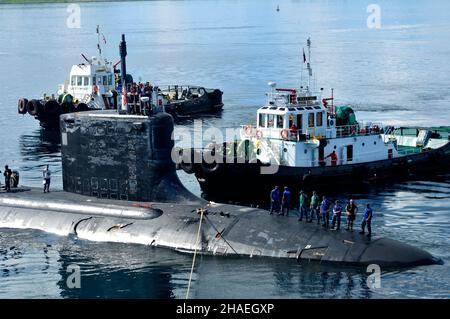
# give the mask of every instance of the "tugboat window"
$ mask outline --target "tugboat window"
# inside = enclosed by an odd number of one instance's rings
[[[272,128],[274,128],[274,115],[272,114],[268,114],[267,117],[268,123],[267,127]]]
[[[323,112],[320,112],[316,114],[316,125],[319,127],[323,126]]]
[[[83,85],[85,86],[89,86],[90,85],[89,81],[89,77],[85,76],[84,78],[83,76]]]
[[[94,86],[97,82],[96,77],[96,76],[93,76],[93,82],[92,82]]]
[[[76,76],[72,76],[71,79],[71,85],[74,86],[75,86],[76,82]]]
[[[262,127],[267,127],[266,123],[265,119],[266,121],[266,114],[260,113],[259,116],[259,126]]]
[[[297,128],[298,130],[302,130],[303,126],[302,114],[301,116],[301,114],[297,114]]]
[[[103,85],[107,85],[107,76],[103,76]]]
[[[277,128],[283,128],[284,116],[280,115],[277,115]]]
[[[82,78],[83,77],[79,76],[77,78],[77,86],[82,86]]]
[[[308,125],[309,127],[313,127],[315,126],[314,119],[314,113],[309,113],[308,116]]]

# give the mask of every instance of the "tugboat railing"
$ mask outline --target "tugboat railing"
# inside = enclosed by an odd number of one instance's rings
[[[242,135],[248,138],[255,138],[283,139],[287,141],[302,142],[312,139],[319,139],[323,137],[319,132],[322,131],[315,127],[294,130],[285,128],[257,128],[250,125],[241,125],[241,129]],[[383,134],[384,130],[380,123],[373,123],[364,125],[363,123],[357,123],[359,124],[338,126],[330,128],[327,130],[336,129],[336,138],[375,135]]]

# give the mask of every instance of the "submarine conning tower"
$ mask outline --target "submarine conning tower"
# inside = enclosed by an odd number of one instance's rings
[[[68,192],[103,198],[134,201],[185,202],[198,202],[203,201],[191,193],[182,185],[176,173],[175,164],[170,157],[174,143],[171,137],[174,127],[171,115],[161,112],[148,116],[120,114],[115,111],[92,111],[66,114],[60,117],[62,163],[63,175],[63,189]]]

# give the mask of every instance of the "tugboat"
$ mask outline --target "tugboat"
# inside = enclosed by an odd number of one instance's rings
[[[334,106],[334,91],[329,98],[322,98],[323,89],[316,91],[311,89],[312,75],[311,65],[304,52],[303,57],[308,76],[307,82],[298,89],[277,88],[275,83],[271,82],[266,104],[257,110],[256,126],[250,125],[243,126],[240,131],[240,139],[222,144],[211,144],[206,150],[183,150],[183,156],[180,160],[180,167],[188,173],[194,173],[206,198],[217,201],[224,200],[221,195],[226,192],[227,200],[244,202],[256,200],[260,202],[262,194],[267,194],[274,185],[289,186],[292,190],[311,189],[318,186],[322,189],[329,187],[335,189],[340,184],[360,182],[369,182],[387,179],[395,180],[433,175],[440,172],[448,172],[450,168],[450,127],[432,128],[405,128],[383,127],[381,123],[371,122],[358,122],[354,111],[348,106]],[[307,47],[310,55],[311,42],[308,38]]]
[[[172,86],[168,86],[168,89],[160,91],[161,94],[166,102],[165,107],[166,112],[170,113],[174,117],[186,116],[194,114],[209,112],[219,112],[223,107],[222,98],[223,92],[218,89],[209,89],[198,86],[184,86],[174,85]]]
[[[194,86],[185,87],[176,85],[163,89],[151,86],[150,82],[142,83],[134,83],[131,75],[126,73],[126,66],[123,61],[120,69],[115,68],[123,59],[115,64],[102,57],[99,28],[97,26],[98,44],[98,57],[87,58],[83,53],[84,62],[72,66],[70,73],[69,80],[60,86],[56,94],[44,94],[41,98],[35,99],[19,98],[18,103],[18,114],[29,114],[39,121],[42,127],[48,129],[59,129],[59,118],[61,114],[84,111],[112,109],[117,109],[121,99],[122,85],[122,73],[126,74],[125,81],[127,88],[127,100],[133,110],[137,107],[134,104],[140,104],[140,97],[152,98],[152,94],[162,98],[161,102],[166,111],[176,117],[208,112],[216,112],[222,109],[222,91],[215,89],[206,89],[202,87]],[[127,55],[126,50],[122,53]]]

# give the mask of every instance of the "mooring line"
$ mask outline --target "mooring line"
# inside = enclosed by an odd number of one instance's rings
[[[200,235],[203,217],[203,216],[205,209],[204,210],[203,208],[199,210],[200,214],[200,220],[197,235],[194,252],[192,264],[190,273],[187,291],[185,300],[186,299],[190,298],[189,297],[190,288],[194,269],[197,252],[197,247],[200,239]]]

